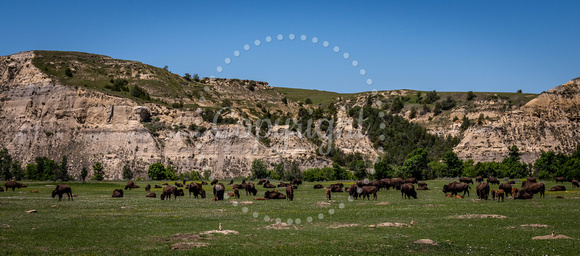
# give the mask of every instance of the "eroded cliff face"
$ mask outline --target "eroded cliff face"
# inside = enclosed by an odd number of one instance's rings
[[[472,127],[465,132],[464,137],[454,150],[461,159],[472,159],[476,162],[485,161],[501,161],[508,153],[508,147],[516,145],[522,154],[522,160],[527,163],[532,163],[544,152],[553,151],[557,153],[569,153],[575,150],[580,141],[580,79],[577,78],[565,84],[561,85],[543,93],[519,109],[505,113],[498,121],[487,123],[481,126]]]
[[[58,161],[64,155],[68,156],[70,168],[69,173],[78,177],[82,167],[90,168],[92,164],[98,161],[104,165],[107,179],[122,179],[122,167],[129,164],[139,176],[146,177],[147,165],[158,162],[173,165],[180,172],[211,170],[214,177],[221,178],[248,175],[253,159],[261,159],[268,163],[274,163],[296,161],[301,169],[328,166],[332,162],[315,154],[316,147],[303,136],[279,126],[280,136],[270,136],[272,142],[270,147],[265,146],[252,134],[251,130],[239,125],[214,125],[203,121],[199,111],[184,111],[148,103],[140,105],[130,99],[113,96],[79,87],[64,86],[46,76],[32,64],[34,52],[24,52],[0,58],[0,144],[6,147],[14,158],[24,164],[34,162],[34,157],[45,156]],[[144,125],[151,119],[173,129],[161,129],[155,135]],[[191,123],[208,128],[205,132],[201,133],[187,129]],[[365,150],[372,149],[371,144],[361,147]],[[343,122],[342,128],[346,129],[348,125]]]

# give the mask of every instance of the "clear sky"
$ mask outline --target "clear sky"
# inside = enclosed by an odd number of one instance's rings
[[[180,75],[197,73],[202,77],[210,76],[268,81],[271,85],[345,92],[400,89],[451,91],[522,91],[538,93],[564,83],[580,75],[580,20],[577,13],[580,8],[580,1],[443,1],[148,1],[3,1],[0,11],[0,56],[28,50],[51,50],[78,51],[102,54],[121,59],[135,60],[159,67],[169,66],[169,70]],[[243,49],[247,43],[250,50]]]

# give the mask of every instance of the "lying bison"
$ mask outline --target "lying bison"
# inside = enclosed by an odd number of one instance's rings
[[[549,189],[549,191],[566,191],[566,188],[564,186],[560,185],[557,185]]]
[[[265,179],[260,179],[258,183],[256,184],[258,185],[262,185],[266,183],[269,183],[269,181]]]
[[[176,187],[183,187],[185,186],[181,183],[176,182],[174,183]]]
[[[0,192],[4,192],[4,188],[0,187]]]
[[[128,181],[124,189],[124,190],[128,190],[128,189],[130,190],[134,188],[139,188],[141,187],[137,185],[132,181]]]
[[[10,188],[12,188],[12,191],[14,191],[16,187],[17,188],[27,187],[27,186],[21,183],[14,181],[9,181],[5,183],[5,187],[7,191]]]
[[[322,189],[325,187],[321,184],[316,184],[316,186],[315,184],[313,188],[316,189]]]
[[[487,179],[487,183],[492,184],[494,184],[499,185],[500,183],[499,179],[492,177],[491,177]]]
[[[467,177],[463,177],[459,179],[461,183],[462,182],[468,184],[474,184],[473,180],[472,179],[472,178]]]
[[[418,182],[417,185],[418,187],[423,186],[427,186],[426,182],[420,181],[422,182]]]
[[[288,199],[288,200],[293,201],[294,191],[293,192],[293,187],[291,186],[286,186],[286,195]]]
[[[343,184],[338,185],[340,184],[332,184],[328,187],[326,187],[332,191],[330,192],[343,192],[342,186],[341,185]]]
[[[263,183],[263,188],[276,188],[276,185],[271,184],[269,183],[265,183],[264,185]]]
[[[528,177],[527,180],[528,182],[535,183],[537,182],[537,178],[535,177]]]
[[[295,178],[295,180],[294,178],[290,184],[295,185],[301,185],[302,183],[301,179]]]
[[[464,197],[467,192],[468,197],[470,188],[468,184],[464,183],[459,183],[455,181],[454,181],[445,186],[444,184],[443,188],[443,192],[446,193],[450,192],[452,195],[453,196],[457,195],[458,193],[463,192],[463,195]]]
[[[159,185],[155,185],[154,188],[163,188],[163,187]]]
[[[573,188],[577,188],[580,187],[579,184],[578,180],[573,179],[571,183],[572,183]]]
[[[517,196],[513,198],[516,199],[531,199],[533,198],[533,194],[525,192],[526,191],[520,190],[517,194]]]
[[[168,200],[171,200],[171,195],[174,195],[174,200],[176,200],[179,195],[179,193],[176,187],[168,185],[163,188],[163,191],[160,197],[162,201],[163,200],[166,198],[168,198]]]
[[[156,198],[156,193],[154,192],[150,192],[152,193],[149,193],[145,196],[151,198]]]
[[[418,186],[417,190],[429,190],[427,186],[428,185],[424,185],[422,186]]]
[[[286,197],[285,195],[281,193],[276,190],[272,190],[274,191],[266,191],[265,194],[264,198],[269,199],[286,199]]]
[[[479,198],[480,199],[484,200],[488,200],[490,191],[490,188],[488,183],[479,183],[476,187],[476,191]],[[489,179],[488,180],[489,182]]]
[[[123,190],[119,189],[115,189],[113,192],[112,197],[116,198],[117,197],[123,197]]]
[[[64,194],[66,194],[68,196],[68,200],[73,200],[72,197],[73,197],[71,189],[68,185],[64,184],[60,184],[56,186],[55,190],[52,191],[52,196],[54,199],[57,194],[59,196],[59,200],[60,202]]]
[[[416,199],[417,199],[417,194],[412,183],[406,183],[402,185],[401,186],[400,188],[403,200],[405,198],[411,199],[410,198],[412,197]]]

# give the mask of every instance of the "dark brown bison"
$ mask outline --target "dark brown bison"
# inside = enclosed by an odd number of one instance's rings
[[[167,196],[168,200],[171,200],[171,195],[174,195],[174,200],[176,200],[178,196],[178,191],[176,187],[168,185],[164,187],[161,196],[160,195],[161,200],[164,200]]]
[[[463,177],[459,179],[461,183],[462,182],[468,184],[474,184],[473,180],[472,179],[472,178],[467,177]]]
[[[123,190],[119,189],[115,189],[113,192],[112,197],[123,197]]]
[[[316,186],[315,184],[313,188],[316,189],[322,189],[325,187],[321,184],[316,184]]]
[[[380,188],[384,188],[388,190],[391,186],[391,179],[387,178],[380,180],[381,184]]]
[[[265,179],[260,179],[258,183],[256,184],[258,185],[262,185],[266,183],[267,182],[269,181]]]
[[[495,200],[496,194],[496,192],[493,188],[492,190],[491,188],[490,193],[492,197],[492,200]]]
[[[59,201],[61,201],[63,194],[66,194],[68,196],[68,200],[72,200],[72,193],[71,189],[68,185],[64,184],[60,184],[56,186],[55,190],[52,191],[52,195],[53,199],[57,194],[59,197]]]
[[[560,182],[563,183],[567,180],[566,179],[565,177],[556,177],[555,179],[556,183]]]
[[[500,189],[499,188],[496,192],[496,195],[497,197],[499,203],[501,198],[501,203],[502,201],[503,203],[505,194],[504,190]]]
[[[351,187],[348,188],[347,191],[351,197],[355,198],[353,199],[358,199],[358,196],[361,194],[358,192],[362,192],[362,187],[360,190],[356,184],[352,184]]]
[[[535,183],[537,182],[537,178],[535,177],[528,177],[527,180],[528,182]]]
[[[487,183],[492,184],[494,184],[499,185],[500,183],[499,179],[492,177],[491,177],[487,179]]]
[[[211,182],[210,184],[213,185],[217,184],[219,181],[217,178],[214,178]]]
[[[287,184],[282,181],[276,186],[279,187],[285,187],[289,184]]]
[[[463,195],[465,196],[466,192],[469,197],[469,192],[470,188],[468,184],[464,183],[458,183],[457,181],[453,181],[447,185],[444,185],[443,188],[443,192],[446,193],[450,192],[454,197],[456,195],[461,192],[465,193]]]
[[[507,183],[504,183],[499,185],[499,189],[503,190],[507,197],[508,192],[513,197],[512,191],[511,193],[512,189],[512,188],[511,184]]]
[[[326,188],[328,188],[332,191],[330,192],[343,192],[342,186],[339,186],[343,184],[337,185],[339,184],[332,184],[328,187]]]
[[[5,187],[7,191],[10,187],[12,190],[13,191],[14,191],[16,187],[17,188],[27,187],[26,185],[15,181],[9,181],[5,183]]]
[[[476,180],[478,183],[482,183],[483,181],[483,177],[482,176],[478,176],[477,175]]]
[[[135,185],[133,181],[128,181],[124,189],[125,190],[131,190]]]
[[[366,186],[362,187],[362,189],[361,193],[363,201],[366,196],[367,200],[370,200],[370,195],[373,194],[373,200],[377,200],[377,197],[378,187],[374,186]]]
[[[156,198],[156,193],[154,192],[149,192],[151,193],[147,193],[146,196],[147,197],[152,198]]]
[[[276,185],[271,184],[269,183],[265,183],[264,185],[263,183],[263,188],[276,188]]]
[[[293,192],[293,187],[291,186],[286,186],[286,195],[288,199],[288,200],[293,201],[294,191]]]
[[[281,193],[276,190],[272,190],[274,191],[266,191],[265,194],[264,198],[271,199],[286,199],[286,197],[285,195]]]
[[[545,186],[543,183],[531,182],[524,181],[522,184],[521,192],[522,191],[524,191],[526,193],[531,193],[532,195],[535,194],[540,193],[540,198],[545,198]]]
[[[213,192],[214,198],[211,200],[214,201],[224,200],[225,187],[223,183],[218,183],[220,184],[215,184],[213,188]]]
[[[412,183],[406,183],[402,185],[401,184],[400,191],[401,189],[402,199],[408,198],[409,199],[412,197],[416,199],[417,199],[417,194]]]
[[[301,179],[295,178],[295,180],[294,178],[290,184],[295,185],[301,185],[302,183]]]
[[[204,181],[202,181],[201,184],[204,185],[208,185],[208,183]]]
[[[162,186],[165,186],[170,185],[166,182],[162,183]]]
[[[257,193],[257,189],[255,187],[254,183],[250,183],[252,182],[246,184],[246,196],[251,195],[255,196]]]
[[[579,184],[578,180],[573,179],[571,183],[572,183],[573,188],[577,188],[580,187]]]
[[[512,185],[516,183],[515,181],[511,180],[507,182],[507,183]]]
[[[0,192],[4,192],[4,188],[0,187]]]
[[[417,186],[427,186],[426,182],[422,181],[420,182],[419,183],[418,181]]]
[[[177,192],[177,196],[184,196],[184,190],[182,189],[178,189]]]
[[[488,200],[490,191],[490,188],[488,183],[479,183],[476,187],[476,191],[478,198],[484,200]],[[489,182],[489,179],[488,180]]]
[[[175,182],[175,186],[178,187],[183,187],[185,186],[181,183]]]
[[[239,189],[238,188],[234,188],[234,198],[235,198],[239,199],[240,197]]]
[[[189,197],[191,198],[192,193],[194,196],[194,198],[198,198],[198,197],[200,194],[201,190],[203,190],[202,185],[201,183],[194,183],[192,182],[186,186],[189,192]],[[202,196],[202,198],[205,198],[205,196]]]
[[[400,190],[400,187],[404,182],[402,178],[392,178],[391,181],[391,187],[393,187],[397,190]]]
[[[245,189],[245,187],[241,184],[233,184],[232,187],[232,189],[239,189],[237,190],[241,189]]]
[[[405,180],[404,183],[415,183],[416,185],[417,181],[415,178],[409,178]]]
[[[158,185],[154,185],[154,188],[162,188],[162,186]]]
[[[146,191],[149,192],[150,192],[151,186],[150,184],[147,184],[145,188]]]
[[[513,198],[516,199],[531,199],[533,198],[533,194],[526,192],[522,190],[520,190],[517,194],[517,196]]]
[[[560,185],[557,185],[549,189],[549,191],[566,191],[566,188],[564,186]]]
[[[332,189],[328,188],[326,190],[326,198],[327,200],[331,200],[331,190]]]
[[[231,185],[234,183],[234,179],[231,179],[230,183],[228,184]]]
[[[418,186],[417,190],[429,190],[427,186],[428,185],[424,185],[422,186]]]

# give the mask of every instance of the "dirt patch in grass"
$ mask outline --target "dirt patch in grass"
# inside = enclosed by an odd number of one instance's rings
[[[205,247],[209,246],[209,243],[203,242],[179,242],[181,243],[176,243],[172,245],[171,249],[174,250],[187,250],[191,249],[195,247],[196,248]]]
[[[230,230],[212,230],[208,231],[205,231],[200,233],[200,235],[213,234],[225,234],[223,235],[232,234],[239,234],[239,232],[238,231]]]
[[[295,225],[290,225],[284,222],[278,222],[280,223],[276,223],[269,225],[268,225],[263,228],[268,229],[283,230],[292,228],[292,226],[295,230],[299,230],[298,229]]]
[[[551,235],[548,235],[544,236],[537,236],[532,238],[533,240],[537,240],[554,239],[571,239],[573,238],[563,235],[554,235],[556,236]]]
[[[540,228],[547,228],[548,226],[549,225],[537,224],[524,224],[519,226],[524,227]]]
[[[424,207],[443,207],[443,205],[439,204],[428,204],[424,205]]]
[[[321,201],[317,202],[314,206],[319,207],[327,207],[331,205],[332,204],[327,202]]]
[[[338,224],[332,225],[326,228],[338,228],[351,227],[355,227],[360,225],[355,223],[351,223],[349,224]]]
[[[420,240],[416,240],[412,243],[419,244],[423,244],[438,245],[437,243],[430,239],[418,239]]]
[[[253,204],[253,202],[251,201],[242,201],[238,203],[242,205],[249,204]]]
[[[199,235],[195,234],[179,234],[179,233],[168,237],[160,238],[156,239],[156,241],[160,241],[162,242],[167,241],[167,242],[186,241],[195,242],[200,240],[202,239]]]
[[[388,222],[384,222],[386,223],[382,223],[375,225],[369,225],[368,227],[374,228],[375,227],[411,227],[411,225],[403,223],[398,223]]]
[[[494,218],[503,219],[508,217],[506,216],[501,215],[485,214],[466,214],[468,215],[464,215],[456,216],[457,219],[466,219],[483,218]]]
[[[0,227],[3,228],[10,228],[11,226],[7,224],[0,224]]]
[[[380,203],[375,204],[377,205],[390,205],[390,203],[388,202],[382,202]]]

